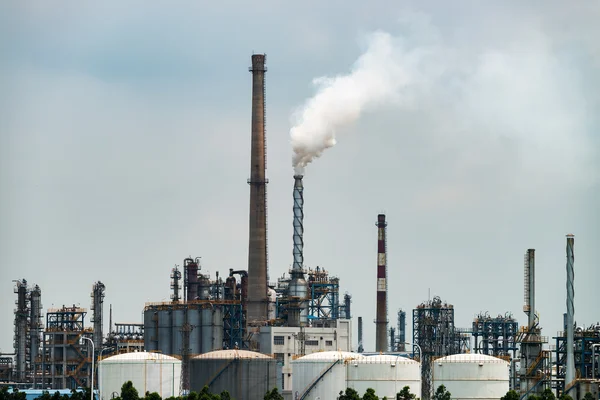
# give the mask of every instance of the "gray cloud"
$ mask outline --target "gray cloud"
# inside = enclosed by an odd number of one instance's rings
[[[115,321],[139,321],[143,302],[168,299],[168,270],[187,255],[200,255],[210,272],[246,267],[250,106],[249,57],[252,51],[268,53],[267,92],[270,280],[288,270],[292,260],[290,114],[313,93],[312,78],[346,73],[365,48],[359,39],[366,33],[381,29],[415,47],[428,46],[438,49],[436,62],[422,65],[437,77],[411,93],[410,108],[393,103],[370,110],[340,134],[339,143],[313,165],[305,181],[305,259],[309,266],[321,265],[340,277],[343,288],[354,295],[354,315],[365,317],[367,348],[375,341],[370,321],[375,309],[376,212],[387,211],[389,222],[390,321],[396,308],[411,309],[426,298],[429,290],[455,305],[458,325],[469,326],[474,313],[489,310],[491,314],[512,311],[522,322],[522,255],[529,246],[538,249],[538,306],[545,335],[560,330],[564,308],[564,234],[576,233],[576,319],[583,324],[599,319],[589,302],[598,278],[599,204],[598,161],[598,79],[594,70],[598,57],[598,8],[566,7],[559,2],[486,4],[454,1],[452,5],[384,2],[376,4],[285,5],[275,2],[262,8],[241,4],[211,8],[191,2],[174,9],[159,3],[124,9],[118,2],[106,2],[99,6],[73,5],[64,8],[7,4],[0,10],[3,57],[0,102],[0,263],[2,282],[0,320],[12,321],[12,279],[25,278],[42,286],[44,306],[78,303],[88,307],[91,286],[98,278],[107,284],[107,303],[115,304]],[[0,349],[11,348],[12,328],[0,329]],[[412,32],[397,23],[400,16],[413,22]]]

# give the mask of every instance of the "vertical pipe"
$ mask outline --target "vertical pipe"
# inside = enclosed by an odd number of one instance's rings
[[[527,283],[528,287],[528,303],[529,307],[528,318],[528,324],[529,328],[533,327],[535,323],[535,249],[528,249],[527,253],[528,281]]]
[[[295,175],[293,195],[294,200],[293,209],[293,267],[291,273],[291,279],[288,288],[288,298],[290,301],[288,309],[288,325],[292,327],[303,326],[307,325],[308,309],[308,304],[307,300],[308,294],[308,287],[304,276],[303,265],[304,267],[303,248],[303,175]]]
[[[303,186],[302,175],[295,175],[294,178],[295,181],[293,195],[294,200],[293,211],[293,271],[301,271],[304,265],[303,258]]]
[[[376,326],[376,352],[383,352],[387,350],[387,286],[386,245],[386,218],[384,214],[379,214],[376,225],[378,229],[378,246],[377,269]]]
[[[359,316],[358,319],[358,350],[357,348],[358,353],[363,353],[364,350],[363,345],[363,321],[361,316]]]
[[[252,58],[252,65],[249,70],[252,74],[252,97],[251,148],[251,176],[248,182],[250,186],[249,235],[248,270],[248,321],[254,321],[267,320],[267,256],[266,197],[266,181],[265,120],[265,76],[266,68],[265,64],[266,54],[254,54]]]
[[[573,336],[574,322],[574,235],[570,234],[567,237],[567,244],[566,248],[567,260],[566,266],[567,278],[566,284],[567,294],[566,307],[567,305],[567,330],[566,328],[567,340],[566,368],[565,375],[565,390],[572,383],[575,377],[574,354],[574,340]]]

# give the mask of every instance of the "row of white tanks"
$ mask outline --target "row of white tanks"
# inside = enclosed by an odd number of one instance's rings
[[[322,352],[308,355],[292,361],[293,381],[293,395],[307,399],[334,399],[347,388],[354,388],[361,396],[371,387],[379,397],[395,398],[397,393],[406,385],[417,398],[421,398],[421,372],[419,363],[401,356],[383,355],[364,356],[360,354],[347,352]],[[509,363],[499,358],[480,354],[457,354],[436,359],[432,364],[432,385],[434,390],[442,384],[451,393],[453,399],[499,399],[509,391]]]
[[[352,388],[362,395],[368,388],[372,388],[380,398],[394,398],[403,387],[408,386],[417,397],[421,399],[421,372],[419,363],[406,357],[384,354],[368,356],[352,352],[331,351],[314,353],[292,361],[292,395],[307,399],[334,399],[347,388]],[[278,386],[278,377],[281,371],[274,358],[263,354],[242,350],[219,350],[196,356],[190,361],[190,390],[199,391],[207,384],[215,394],[227,389],[233,397],[239,400],[262,399],[266,391]],[[157,353],[137,352],[113,356],[100,361],[98,369],[100,400],[108,400],[120,393],[123,383],[130,380],[141,395],[147,392],[158,392],[163,399],[179,395],[181,379],[181,361],[177,358]],[[432,387],[445,386],[454,399],[499,399],[509,391],[509,362],[495,357],[478,354],[459,354],[439,358],[432,362]]]

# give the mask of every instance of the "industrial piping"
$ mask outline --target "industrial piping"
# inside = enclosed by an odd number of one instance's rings
[[[308,309],[307,299],[308,291],[308,287],[304,276],[303,237],[303,175],[294,175],[294,184],[293,197],[294,201],[293,208],[293,266],[291,272],[291,279],[288,288],[288,297],[290,301],[288,309],[288,325],[294,327],[307,325]]]
[[[566,266],[567,278],[566,286],[567,292],[567,297],[566,304],[567,308],[566,329],[567,340],[566,347],[567,345],[565,380],[565,391],[572,383],[575,377],[574,354],[574,270],[574,235],[570,234],[567,237],[567,244],[566,248],[567,260]]]
[[[252,104],[251,141],[251,175],[248,181],[250,188],[249,234],[247,318],[250,322],[267,320],[268,295],[267,290],[267,226],[266,185],[268,181],[266,177],[266,149],[265,126],[265,74],[267,70],[265,65],[266,55],[262,54],[254,54],[252,58],[252,66],[248,69],[252,74]]]
[[[387,288],[386,241],[386,226],[387,226],[385,214],[379,214],[376,225],[378,229],[378,246],[377,269],[377,276],[376,321],[376,352],[387,352]]]

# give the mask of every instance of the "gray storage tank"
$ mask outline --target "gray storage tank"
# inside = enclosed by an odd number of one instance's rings
[[[207,353],[194,357],[190,363],[190,391],[200,392],[205,385],[209,386],[211,393],[220,393],[226,389],[233,399],[240,400],[262,400],[266,392],[277,387],[277,367],[276,360],[269,356],[259,353],[243,350],[233,349],[231,350],[220,350]]]

